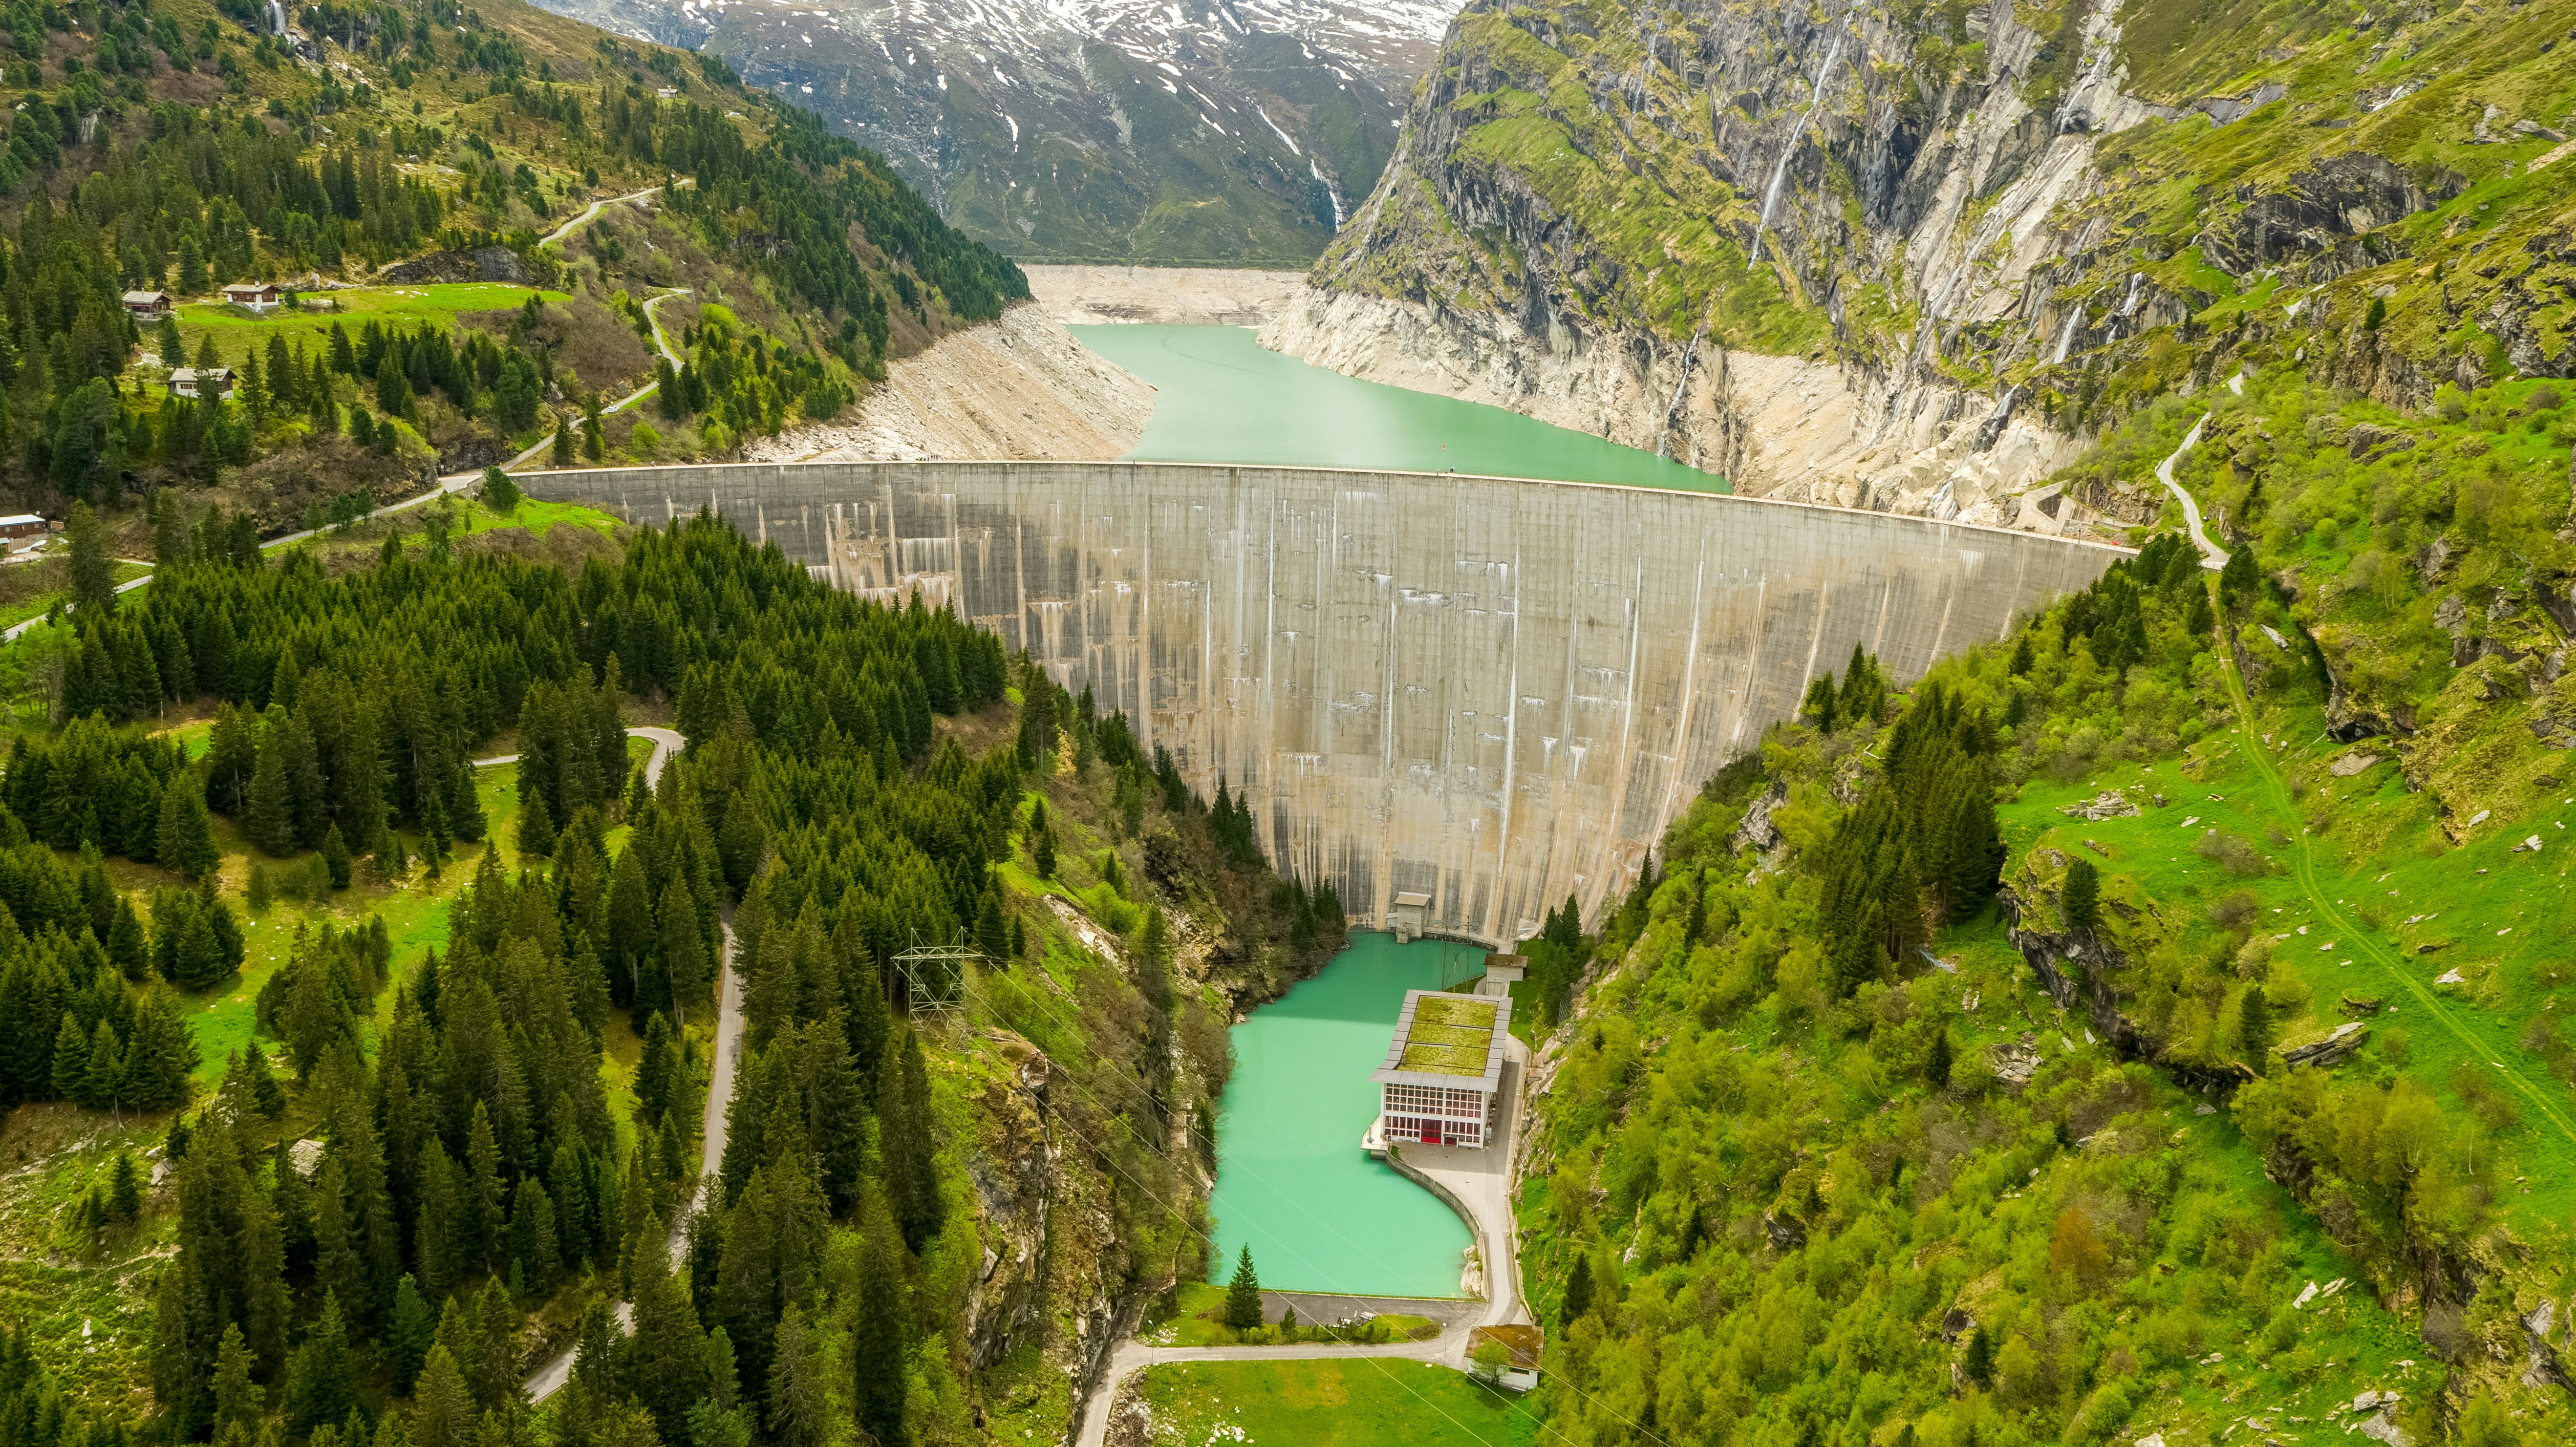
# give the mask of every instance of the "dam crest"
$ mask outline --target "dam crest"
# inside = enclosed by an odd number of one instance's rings
[[[1512,945],[1570,894],[1590,921],[1622,894],[1701,782],[1796,710],[1811,677],[1839,668],[1857,643],[1906,683],[1946,652],[2006,634],[2016,617],[2097,579],[2124,550],[2028,533],[1713,493],[1437,474],[1136,462],[830,462],[532,472],[515,478],[530,497],[590,503],[653,526],[709,508],[842,589],[893,603],[912,593],[996,631],[1066,686],[1131,716],[1144,743],[1167,747],[1192,785],[1212,796],[1220,777],[1247,798],[1265,847],[1283,872],[1334,882],[1353,924]]]

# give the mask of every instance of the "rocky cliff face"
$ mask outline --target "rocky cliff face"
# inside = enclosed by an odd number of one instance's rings
[[[2244,362],[2292,361],[2389,401],[2422,403],[2442,381],[2569,370],[2569,174],[2548,57],[2576,6],[2531,4],[2499,22],[2417,8],[2374,18],[2323,5],[2238,22],[2065,0],[1860,7],[1475,4],[1453,24],[1380,184],[1315,268],[1306,305],[1265,330],[1271,346],[1363,376],[1454,389],[1728,473],[1751,491],[1976,520],[2060,525],[2008,497],[2062,464],[2086,436],[2161,392],[2213,384]]]
[[[730,0],[542,0],[547,7],[620,32],[722,55],[749,83],[820,112],[838,131],[885,154],[954,226],[1014,257],[1302,266],[1313,259],[1386,162],[1406,92],[1427,63],[1448,10],[1436,0],[1009,0],[927,0],[895,7],[822,0],[797,10]]]

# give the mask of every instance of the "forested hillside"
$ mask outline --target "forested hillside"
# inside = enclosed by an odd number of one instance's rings
[[[356,553],[301,546],[265,559],[223,518],[171,535],[153,588],[80,615],[53,705],[29,693],[0,798],[0,1142],[26,1169],[0,1197],[0,1276],[17,1317],[1,1380],[8,1443],[125,1440],[482,1442],[967,1442],[1061,1432],[1092,1348],[1198,1262],[1191,1226],[1212,1170],[1211,1100],[1230,1068],[1224,1029],[1235,995],[1261,999],[1339,945],[1339,908],[1267,873],[1239,808],[1193,800],[1169,762],[945,612],[862,603],[706,518],[632,532],[570,569],[490,544],[435,507]],[[703,1206],[693,1209],[721,966],[737,975],[745,1045]],[[636,716],[678,723],[690,747],[652,782],[624,736]],[[913,970],[899,956],[920,941],[969,943],[978,961]],[[567,1351],[570,1383],[532,1408],[521,1380]]]
[[[952,326],[991,318],[1027,289],[1015,266],[952,231],[877,158],[827,134],[811,115],[744,90],[720,62],[625,42],[516,3],[307,8],[281,37],[257,5],[144,0],[131,4],[22,7],[8,34],[11,84],[28,87],[9,116],[0,180],[0,488],[15,506],[57,515],[74,498],[113,511],[164,488],[255,514],[264,530],[351,515],[424,486],[430,473],[481,467],[555,436],[560,459],[721,455],[745,439],[837,413],[896,357]],[[216,365],[237,373],[229,399],[173,392],[172,371]],[[235,282],[283,286],[275,310],[228,304],[216,291]],[[120,297],[161,289],[177,303],[168,317],[130,311]],[[658,407],[630,400],[659,382]],[[591,200],[634,195],[593,215]]]
[[[2236,531],[2223,573],[2168,531],[2090,588],[1890,697],[1865,657],[1818,681],[1799,720],[1710,782],[1634,895],[1566,960],[1592,970],[1540,1066],[1542,1132],[1529,1166],[1526,1263],[1561,1378],[1547,1408],[1568,1441],[1990,1443],[2341,1437],[2506,1444],[2566,1439],[2576,1067],[2557,1016],[2568,1006],[2564,716],[2558,671],[2569,480],[2563,395],[2543,382],[2449,392],[2420,417],[2317,388],[2283,365],[2206,404],[2159,403],[2086,465],[2124,473],[2207,421],[2179,473]]]

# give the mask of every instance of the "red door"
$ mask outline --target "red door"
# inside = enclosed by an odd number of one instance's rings
[[[1442,1143],[1439,1123],[1433,1119],[1425,1119],[1421,1124],[1420,1144],[1438,1145]]]

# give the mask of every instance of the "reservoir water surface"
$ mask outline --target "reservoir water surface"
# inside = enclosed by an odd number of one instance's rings
[[[1237,1066],[1219,1105],[1218,1173],[1211,1205],[1218,1251],[1211,1273],[1218,1282],[1229,1278],[1239,1249],[1248,1243],[1265,1288],[1385,1296],[1456,1297],[1469,1231],[1458,1215],[1431,1193],[1361,1151],[1361,1139],[1377,1111],[1378,1089],[1368,1078],[1383,1061],[1406,990],[1436,988],[1481,968],[1484,949],[1432,940],[1399,945],[1386,933],[1354,933],[1348,950],[1231,1031]]]
[[[1102,324],[1070,327],[1082,344],[1157,388],[1156,404],[1146,430],[1127,458],[1148,461],[1260,464],[1473,474],[1651,486],[1694,491],[1728,491],[1726,480],[1677,462],[1495,407],[1353,378],[1264,349],[1247,328],[1198,325]]]

